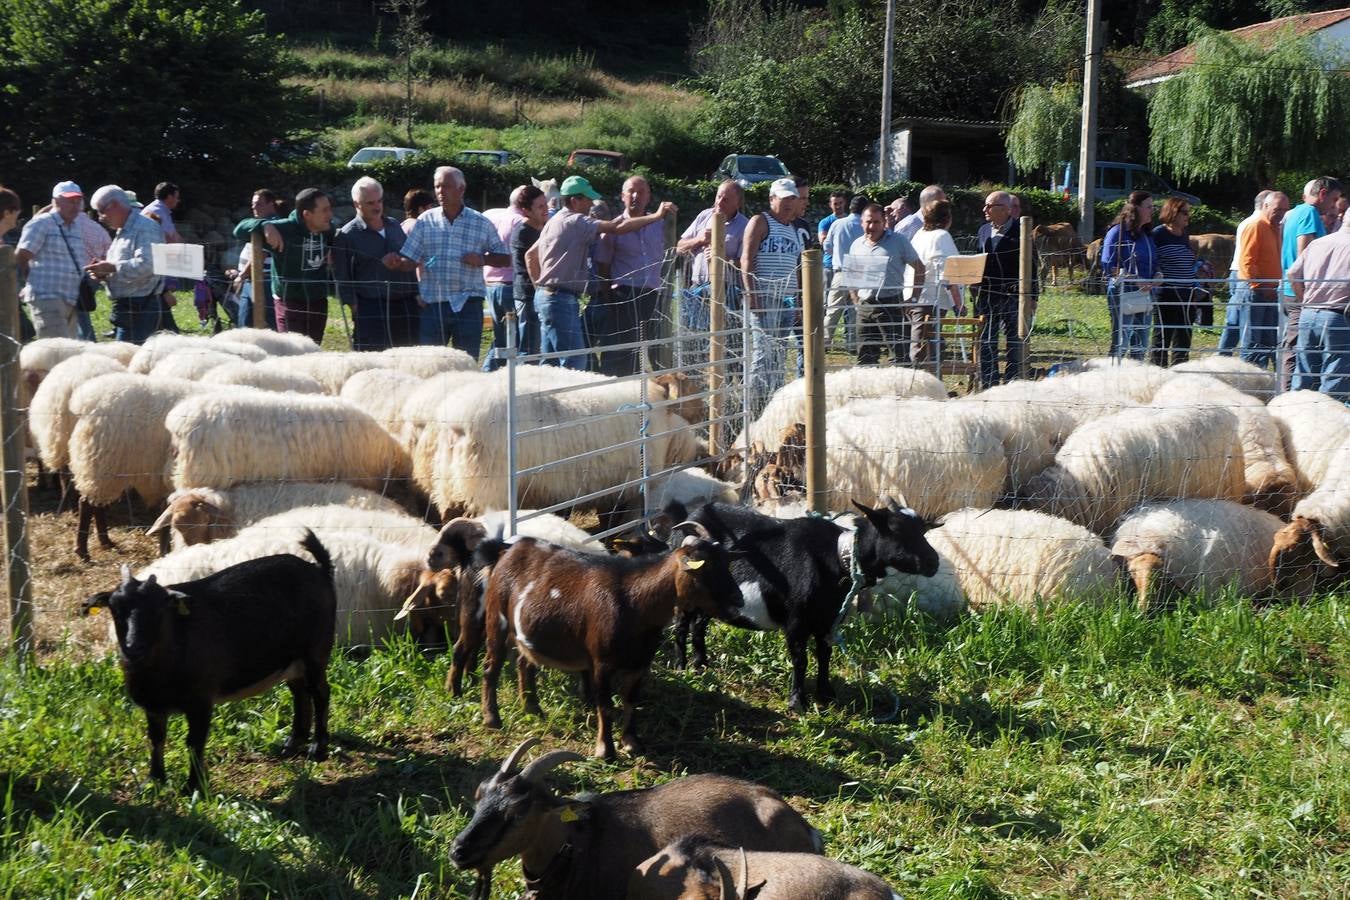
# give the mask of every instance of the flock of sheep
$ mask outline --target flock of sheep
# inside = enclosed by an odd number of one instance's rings
[[[1331,576],[1350,547],[1350,509],[1340,487],[1350,476],[1350,409],[1311,391],[1276,395],[1274,375],[1232,358],[1214,357],[1164,369],[1137,363],[1093,359],[1046,381],[1014,383],[955,399],[927,372],[901,368],[855,368],[828,373],[826,383],[829,508],[896,495],[937,527],[928,536],[942,558],[936,577],[893,576],[875,592],[944,616],[1001,603],[1026,605],[1111,591],[1124,575],[1144,607],[1177,592],[1212,591],[1231,584],[1247,595],[1306,591]],[[412,347],[377,353],[325,353],[303,336],[236,328],[211,338],[159,334],[142,346],[47,339],[23,347],[21,363],[33,447],[46,470],[67,473],[89,518],[131,490],[150,506],[169,500],[153,530],[174,535],[175,551],[145,570],[176,581],[297,542],[307,525],[333,550],[344,599],[347,642],[370,643],[393,631],[401,602],[418,588],[435,531],[420,513],[481,516],[504,507],[508,488],[505,372],[480,373],[468,355],[448,348]],[[701,384],[680,374],[652,378],[646,385],[549,367],[520,367],[517,373],[517,503],[540,507],[566,503],[635,516],[641,509],[642,454],[658,476],[648,487],[648,508],[761,495],[760,506],[785,517],[805,510],[780,493],[742,490],[764,446],[806,418],[804,383],[796,380],[778,391],[713,475],[696,465],[707,457],[695,427],[707,418]],[[540,516],[525,532],[599,550],[586,533],[556,516]],[[77,551],[86,558],[87,518],[82,515]],[[645,398],[646,440],[639,436]]]

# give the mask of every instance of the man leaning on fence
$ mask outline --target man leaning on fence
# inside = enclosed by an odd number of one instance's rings
[[[676,213],[676,206],[664,201],[655,213],[622,219],[602,220],[588,216],[592,202],[601,198],[586,178],[571,175],[560,185],[562,208],[544,225],[537,242],[525,253],[526,264],[535,288],[534,304],[539,323],[541,352],[585,351],[585,340],[580,323],[580,298],[587,290],[590,282],[589,261],[597,237],[602,234],[635,232]],[[577,353],[544,361],[549,364],[582,370],[586,367],[586,354]]]
[[[1298,367],[1292,382],[1293,389],[1318,390],[1344,402],[1350,399],[1350,297],[1350,224],[1345,224],[1336,232],[1310,242],[1287,271],[1286,276],[1301,310],[1298,340]]]
[[[727,308],[733,310],[740,308],[739,280],[732,275],[732,266],[740,260],[744,233],[749,221],[741,210],[744,197],[743,188],[733,180],[726,180],[719,185],[713,205],[699,213],[677,242],[677,253],[692,256],[690,286],[680,299],[680,324],[683,331],[701,334],[709,331],[710,266],[713,216],[721,212],[725,223],[724,237],[725,257],[729,262],[724,269]],[[701,360],[707,357],[707,340],[700,338],[695,355]]]
[[[34,216],[24,227],[17,248],[18,277],[27,280],[26,297],[38,338],[59,337],[76,338],[78,334],[77,305],[82,268],[92,260],[85,252],[77,218],[82,215],[83,192],[75,182],[64,181],[57,184],[52,191],[53,210]]]
[[[384,213],[383,188],[375,179],[365,176],[356,181],[351,192],[357,215],[339,230],[333,241],[334,276],[339,299],[351,308],[353,320],[353,349],[360,351],[382,350],[395,346],[410,346],[418,343],[420,312],[417,302],[417,284],[415,274],[385,265],[386,255],[400,252],[407,238],[398,222]]]
[[[620,345],[659,337],[657,308],[661,293],[665,243],[665,221],[659,220],[633,232],[601,234],[593,258],[597,272],[603,283],[600,300],[604,307],[601,341],[601,373],[618,376],[636,374],[640,366],[639,349],[605,350],[606,346]],[[625,208],[618,221],[644,216],[651,199],[651,190],[645,178],[633,175],[624,182],[621,197]]]
[[[793,224],[799,205],[798,189],[792,179],[775,180],[770,187],[770,207],[768,212],[758,214],[751,219],[744,236],[741,265],[752,328],[750,379],[752,390],[752,413],[758,415],[770,396],[785,380],[786,350],[797,316],[796,302],[799,295],[798,272],[802,250],[800,238]]]
[[[318,344],[322,342],[327,320],[330,283],[329,260],[332,237],[332,204],[327,194],[316,188],[306,188],[296,195],[295,208],[288,217],[266,220],[258,218],[245,219],[236,226],[234,236],[247,240],[255,232],[261,230],[272,253],[272,292],[278,332],[304,333]]]
[[[114,327],[116,340],[140,345],[158,329],[161,321],[163,279],[154,273],[153,246],[164,242],[163,232],[159,224],[136,213],[126,192],[116,185],[98,188],[90,203],[107,227],[114,229],[114,235],[105,257],[89,264],[85,270],[106,286],[112,301],[111,322]]]
[[[1304,188],[1303,203],[1291,210],[1284,218],[1281,229],[1281,270],[1287,271],[1311,242],[1327,234],[1323,218],[1325,214],[1334,213],[1336,204],[1341,195],[1341,184],[1334,178],[1324,176],[1309,181]],[[1299,337],[1299,321],[1301,309],[1291,284],[1286,280],[1281,287],[1280,302],[1285,321],[1278,357],[1278,368],[1281,389],[1286,391],[1290,389],[1296,366],[1295,355]]]
[[[407,272],[415,271],[420,263],[423,267],[420,301],[422,305],[420,342],[424,345],[443,346],[447,343],[470,354],[476,361],[480,357],[486,287],[483,270],[485,266],[511,266],[509,252],[493,225],[484,215],[466,207],[464,200],[467,184],[463,173],[458,168],[443,166],[436,169],[433,178],[433,189],[441,205],[421,214],[400,251],[385,256],[386,265]]]
[[[913,271],[912,286],[921,291],[925,278],[925,268],[909,240],[902,235],[887,229],[884,209],[878,204],[868,204],[862,215],[863,236],[852,242],[847,254],[850,271],[857,271],[862,265],[879,270],[881,277],[878,287],[858,290],[860,332],[858,358],[859,365],[873,365],[878,364],[883,347],[889,351],[892,364],[907,363],[909,358],[908,336],[902,337],[899,323],[906,315],[902,309],[907,267]]]

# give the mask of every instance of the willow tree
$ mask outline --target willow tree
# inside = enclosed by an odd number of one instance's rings
[[[1077,157],[1081,106],[1081,88],[1073,83],[1062,82],[1048,87],[1037,84],[1026,85],[1017,95],[1013,122],[1006,138],[1006,148],[1010,159],[1018,169],[1024,172],[1040,171]]]
[[[1246,176],[1269,188],[1277,171],[1289,169],[1340,169],[1348,158],[1342,137],[1350,108],[1350,82],[1344,70],[1346,56],[1312,39],[1284,31],[1272,40],[1244,41],[1222,32],[1209,32],[1197,42],[1194,64],[1156,87],[1149,104],[1150,152],[1152,160],[1184,178],[1215,180],[1228,176]]]

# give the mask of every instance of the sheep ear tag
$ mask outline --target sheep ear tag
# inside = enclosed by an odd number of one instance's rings
[[[570,824],[579,821],[580,817],[572,805],[562,807],[559,816],[560,821],[566,824]]]
[[[705,561],[703,560],[686,559],[684,565],[685,569],[690,570],[697,570],[701,568],[705,565]]]

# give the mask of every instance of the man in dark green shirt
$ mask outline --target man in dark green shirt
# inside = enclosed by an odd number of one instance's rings
[[[327,319],[328,297],[331,287],[330,266],[332,204],[328,196],[318,188],[308,188],[297,193],[294,211],[287,217],[279,219],[244,219],[235,229],[235,237],[246,239],[260,229],[272,253],[272,289],[278,332],[302,332],[318,343],[322,341]]]

